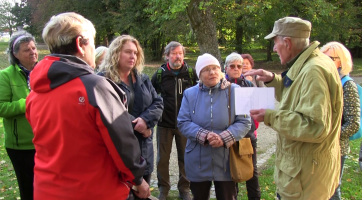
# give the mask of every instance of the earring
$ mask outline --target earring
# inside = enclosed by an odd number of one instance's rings
[[[86,54],[82,54],[83,58],[85,55]]]

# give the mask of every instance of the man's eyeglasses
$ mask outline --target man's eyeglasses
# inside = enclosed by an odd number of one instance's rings
[[[238,65],[232,64],[228,66],[232,69],[234,69],[236,67],[239,69],[243,68],[242,67],[241,63],[240,65]]]
[[[335,57],[329,56],[333,61],[337,61],[335,60],[340,59],[339,57]]]

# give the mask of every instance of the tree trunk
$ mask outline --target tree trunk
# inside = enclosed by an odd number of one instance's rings
[[[212,18],[212,14],[211,14],[209,6],[204,5],[204,9],[200,10],[199,7],[201,1],[205,3],[209,0],[191,0],[187,8],[187,12],[188,18],[190,22],[191,28],[194,33],[196,37],[196,40],[200,49],[201,54],[206,53],[210,53],[218,59],[220,63],[223,63],[220,52],[218,46],[216,26]]]
[[[239,16],[236,21],[235,24],[236,22],[236,45],[235,50],[239,53],[241,54],[242,53],[243,41],[243,27],[240,23],[242,19],[242,16]]]
[[[151,60],[154,61],[161,61],[162,59],[162,49],[163,47],[161,43],[163,35],[160,31],[159,33],[154,35],[152,38],[154,38],[149,42],[151,43],[151,47],[150,49],[152,57]]]
[[[236,24],[236,38],[235,51],[241,54],[242,54],[243,44],[243,33],[244,33],[242,24],[241,24],[243,17],[243,15],[240,15],[235,22]],[[240,5],[242,4],[242,0],[235,0],[235,3]]]

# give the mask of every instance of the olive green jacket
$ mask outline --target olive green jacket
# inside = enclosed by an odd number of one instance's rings
[[[280,103],[279,110],[266,110],[264,123],[278,132],[277,139],[275,171],[274,177],[278,192],[283,200],[294,200],[329,199],[334,193],[339,181],[340,169],[340,162],[339,139],[340,135],[343,100],[343,94],[341,82],[336,68],[332,60],[321,52],[318,48],[319,42],[313,42],[298,58],[284,77],[276,74],[273,81],[267,84],[268,87],[275,87],[275,92],[276,98]]]
[[[25,74],[16,64],[15,66],[11,65],[5,69],[0,71],[0,116],[3,120],[5,136],[5,147],[12,149],[34,149],[34,146],[32,142],[33,136],[32,128],[31,127],[25,116],[25,106],[26,98],[30,91],[27,84]]]

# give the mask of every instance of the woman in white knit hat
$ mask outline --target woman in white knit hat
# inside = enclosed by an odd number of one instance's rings
[[[182,102],[178,117],[178,127],[180,131],[187,139],[185,154],[185,167],[186,175],[190,183],[190,188],[195,200],[203,200],[209,199],[211,185],[213,180],[217,199],[236,199],[236,188],[235,183],[231,178],[229,167],[229,148],[232,144],[245,136],[248,132],[251,126],[250,117],[246,115],[241,116],[235,115],[235,99],[234,89],[239,86],[235,84],[231,84],[225,79],[220,67],[218,60],[212,55],[206,53],[198,57],[196,64],[196,72],[200,80],[199,84],[186,90]],[[228,109],[229,87],[231,87],[230,103],[231,109],[230,126],[229,123],[229,113]]]

